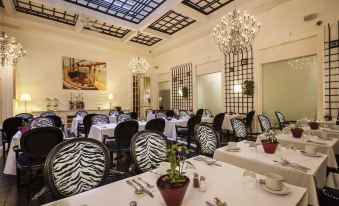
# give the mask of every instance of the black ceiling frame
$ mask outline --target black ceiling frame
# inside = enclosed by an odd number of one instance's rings
[[[149,35],[141,33],[131,39],[130,41],[141,44],[148,46],[152,46],[157,43],[161,41],[163,39],[161,39],[157,37],[153,37]]]
[[[202,13],[206,15],[208,15],[216,11],[224,6],[229,4],[230,3],[234,1],[235,0],[230,0],[223,2],[225,3],[220,3],[221,0],[200,0],[199,2],[195,3],[194,3],[190,0],[183,0],[182,3],[183,4]],[[216,3],[220,5],[216,8],[211,7],[211,6]],[[197,5],[202,2],[206,2],[206,5],[202,6]],[[204,10],[208,8],[211,8],[211,10],[207,12]]]
[[[105,2],[102,0],[85,0],[87,1],[87,5],[82,4],[77,1],[79,0],[64,0],[64,1],[84,7],[107,15],[113,16],[120,19],[136,24],[138,24],[144,20],[146,18],[165,2],[167,0],[163,0],[159,3],[158,3],[153,0],[147,0],[137,1],[138,5],[131,9],[126,12],[126,10],[124,16],[122,17],[108,12],[113,8],[114,2],[118,1],[117,0],[113,0],[111,3]],[[122,8],[126,3],[128,1],[124,2],[122,6],[120,6],[118,11],[114,10],[116,14],[119,13],[123,13]],[[129,12],[138,12],[132,16],[131,20],[126,18]],[[88,6],[90,3],[98,5],[97,6],[97,8],[95,8]],[[99,9],[100,6],[103,7],[107,8],[105,12]],[[149,2],[156,4],[156,6],[154,7],[149,6]],[[151,11],[148,11],[150,12],[143,10],[147,7],[151,8]],[[142,15],[143,17],[142,19],[138,18],[135,17],[139,15]],[[103,3],[107,5],[107,7],[103,6],[99,3]],[[139,21],[134,21],[132,20],[134,19],[139,19]],[[142,14],[141,14],[141,12],[144,12],[148,14]]]
[[[99,23],[98,20],[94,20],[96,21],[90,21],[90,23],[92,23],[95,30],[92,29],[86,26],[84,28],[87,30],[93,31],[107,35],[119,38],[123,38],[124,36],[130,32],[130,30],[129,29],[125,29],[121,27],[116,26],[112,24],[113,25],[108,25],[108,24],[104,22],[105,23]],[[120,31],[122,32],[119,32]]]
[[[161,32],[171,35],[179,31],[193,23],[196,22],[195,20],[176,12],[172,10],[170,10],[164,15],[149,26],[151,29]],[[158,29],[164,26],[168,28],[164,29]],[[172,23],[173,19],[174,20],[178,21],[176,23]],[[179,17],[183,18],[180,20],[176,19]],[[175,17],[171,17],[172,14],[176,15]],[[169,18],[170,20],[168,21],[164,19]],[[166,22],[163,24],[159,22],[163,22],[161,21]],[[181,27],[182,28],[178,28],[179,24]],[[171,29],[174,32],[170,32]],[[168,25],[170,26],[165,26]]]
[[[34,4],[30,1],[27,2],[19,0],[14,0],[15,7],[16,11],[44,18],[50,20],[51,20],[73,26],[75,25],[78,18],[77,14],[72,15],[68,14],[66,10],[62,12],[58,11],[54,8],[52,10],[44,7],[44,3],[40,5]],[[29,6],[29,8],[26,8],[19,5],[21,4],[25,4],[23,5]],[[53,13],[53,15],[46,13],[44,11],[48,11]],[[62,16],[63,17],[57,16],[54,14],[58,14]],[[35,11],[34,8],[38,8]]]

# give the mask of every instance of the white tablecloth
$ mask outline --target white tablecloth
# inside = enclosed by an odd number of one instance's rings
[[[106,135],[110,137],[114,137],[114,131],[117,125],[117,123],[109,123],[111,124],[96,125],[92,125],[92,126],[88,135],[89,138],[92,138],[102,142],[104,138],[103,139],[104,135]],[[138,121],[139,125],[139,131],[145,130],[146,121]]]
[[[77,135],[78,130],[76,129],[78,129],[78,125],[81,124],[83,124],[83,117],[75,117],[77,118],[73,118],[71,128],[71,133],[74,133],[77,137],[78,133]],[[117,121],[117,116],[113,115],[108,117],[110,118],[109,119],[110,123],[116,123]]]
[[[154,119],[155,119],[155,114],[152,112],[148,112],[146,116],[147,121]]]
[[[242,149],[238,152],[228,152],[225,147],[217,149],[214,154],[214,159],[235,165],[258,173],[263,175],[266,173],[277,173],[284,177],[287,183],[303,187],[308,189],[309,201],[309,205],[319,205],[318,202],[316,187],[322,188],[326,182],[326,163],[327,157],[326,155],[316,158],[305,156],[296,151],[283,148],[275,154],[268,154],[264,152],[262,146],[258,144],[257,149],[253,148],[249,148],[249,144],[244,142],[239,142],[237,146]],[[282,166],[278,163],[274,162],[274,160],[280,160],[281,157],[285,158],[291,162],[300,164],[311,169],[311,170],[306,173],[292,168]]]
[[[237,114],[231,115],[227,114],[226,113],[223,121],[222,128],[224,130],[228,130],[233,131],[233,130],[230,120],[233,118],[243,118],[243,115]]]
[[[176,141],[177,137],[176,129],[176,125],[184,127],[188,126],[187,125],[188,120],[184,120],[182,119],[180,120],[174,119],[170,120],[166,120],[165,125],[164,134],[169,140]]]
[[[206,206],[205,201],[213,202],[213,197],[218,197],[226,201],[229,206],[251,206],[255,205],[266,206],[306,206],[308,200],[306,189],[292,185],[286,184],[291,190],[291,193],[287,195],[275,195],[264,191],[261,187],[250,189],[243,186],[243,174],[244,170],[229,164],[221,163],[222,167],[214,166],[208,166],[204,163],[193,160],[189,161],[195,165],[196,169],[187,169],[187,175],[190,179],[190,183],[181,206]],[[137,201],[138,206],[164,206],[165,204],[158,189],[154,187],[154,199],[146,195],[138,195],[133,192],[134,188],[126,184],[126,179],[103,186],[77,195],[66,198],[60,201],[68,202],[70,206],[78,206],[82,205],[93,206],[125,206],[129,205],[130,201]],[[206,177],[207,192],[201,192],[197,189],[193,188],[192,183],[193,172],[197,172],[198,174]],[[149,172],[133,177],[136,181],[139,176],[145,180],[155,185],[159,175]],[[55,205],[55,203],[50,203],[49,206]],[[259,174],[256,178],[262,178]]]
[[[281,146],[293,146],[300,150],[304,150],[305,149],[305,145],[312,145],[317,146],[317,150],[322,153],[327,155],[328,157],[327,165],[333,168],[337,168],[338,166],[337,162],[336,161],[335,154],[339,154],[339,143],[338,139],[334,138],[330,140],[323,140],[316,136],[312,136],[303,134],[301,138],[295,138],[290,134],[278,134],[277,138]],[[308,142],[305,141],[310,140],[316,142],[326,143],[326,145],[316,144]],[[260,143],[260,139],[264,138],[263,135],[259,135],[257,139]]]

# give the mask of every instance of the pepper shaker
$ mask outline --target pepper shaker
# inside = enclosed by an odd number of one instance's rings
[[[200,179],[200,191],[202,192],[206,192],[207,191],[206,182],[206,178],[203,176],[201,176]]]
[[[195,188],[199,188],[200,187],[198,173],[194,173],[193,182],[193,187]]]

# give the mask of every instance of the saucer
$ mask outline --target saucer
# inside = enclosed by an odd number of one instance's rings
[[[312,157],[321,157],[322,156],[320,152],[315,153],[317,154],[312,154],[305,152],[307,151],[301,150],[300,149],[300,154],[301,154]]]
[[[282,186],[282,190],[273,190],[267,187],[266,185],[262,184],[262,188],[266,191],[274,194],[281,195],[286,195],[290,193],[291,192],[289,188],[285,185]]]
[[[227,148],[226,151],[232,152],[236,152],[240,151],[240,148],[238,147],[234,148],[230,149],[232,148]]]

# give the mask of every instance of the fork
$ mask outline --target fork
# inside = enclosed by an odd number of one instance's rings
[[[295,165],[302,168],[306,170],[310,170],[310,168],[300,165],[296,163],[293,163],[284,158],[281,158],[283,162],[287,163],[288,164]]]

